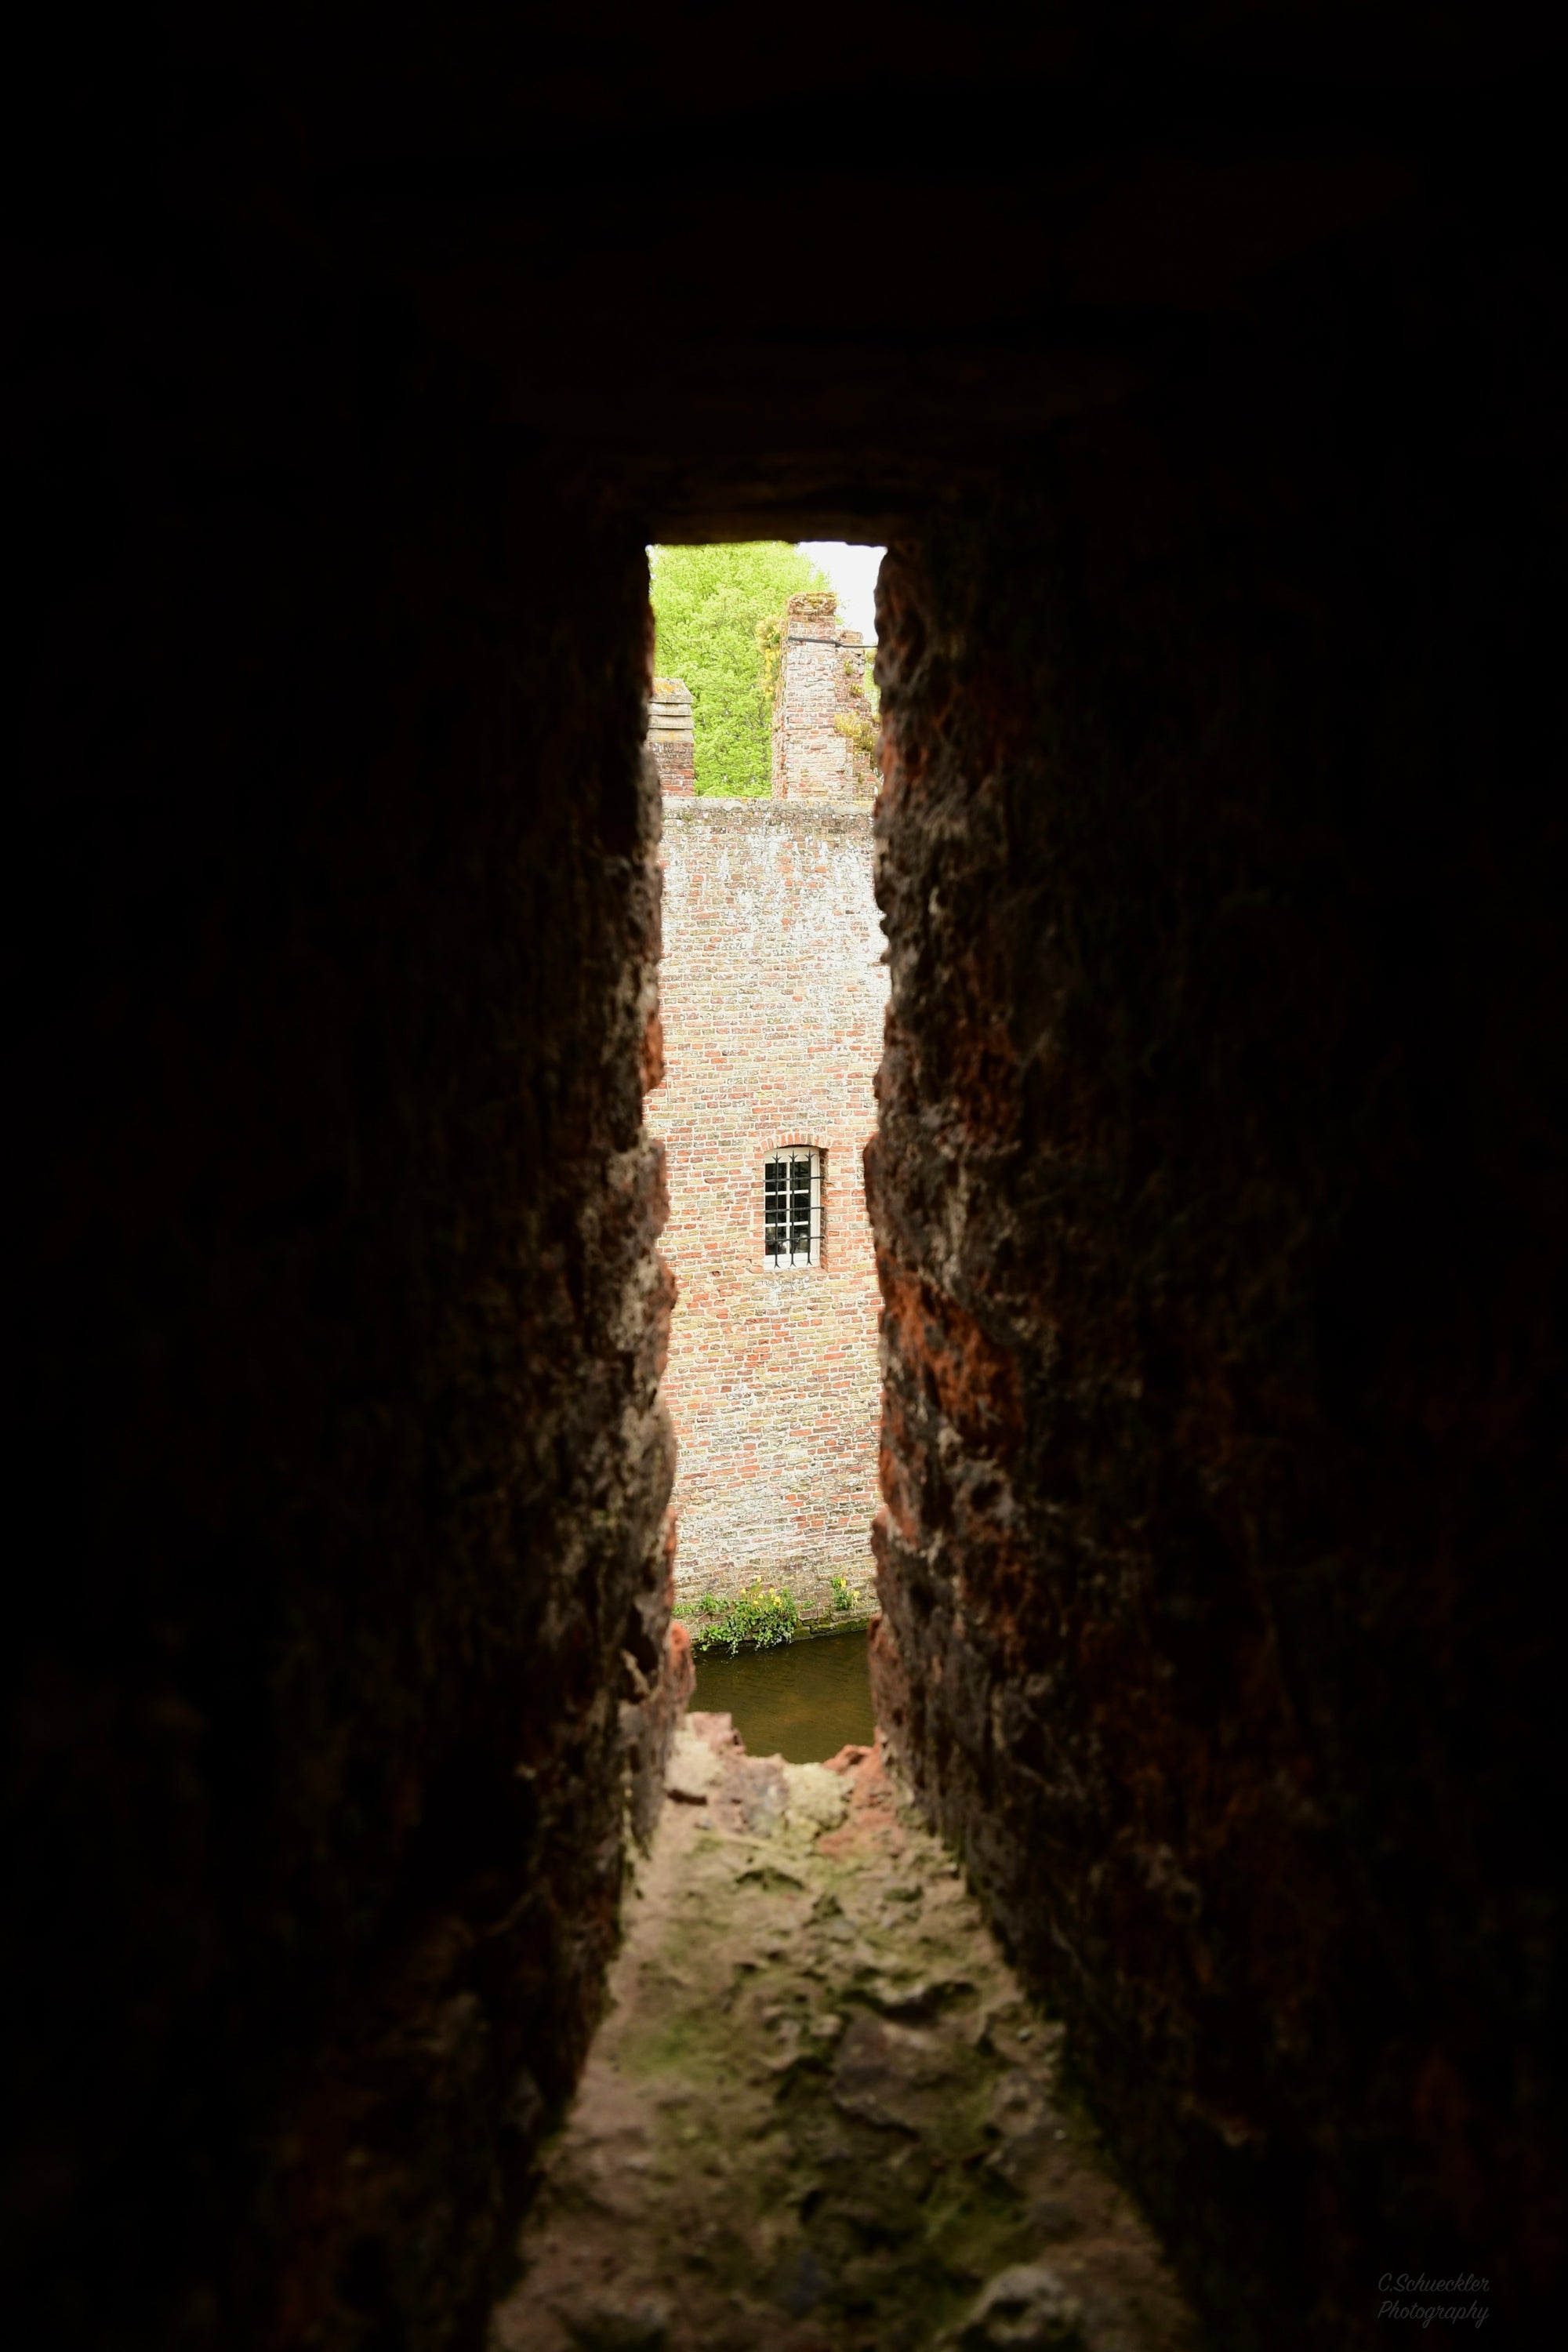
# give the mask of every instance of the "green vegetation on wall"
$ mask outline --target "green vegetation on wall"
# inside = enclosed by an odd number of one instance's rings
[[[821,569],[790,542],[757,542],[731,545],[657,547],[651,556],[651,596],[657,621],[656,672],[685,682],[692,696],[697,793],[718,795],[765,796],[771,786],[772,673],[767,665],[769,625],[780,620],[789,595],[832,586]]]
[[[733,1655],[738,1654],[743,1643],[760,1649],[789,1644],[802,1622],[799,1610],[793,1597],[758,1584],[723,1602],[708,1593],[700,1601],[698,1622],[689,1627],[694,1648],[700,1653],[722,1645]]]

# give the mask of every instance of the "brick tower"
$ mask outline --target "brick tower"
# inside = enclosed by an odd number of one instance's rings
[[[817,801],[857,806],[868,805],[876,791],[875,726],[865,680],[867,651],[861,633],[839,625],[835,593],[815,592],[793,595],[788,602],[773,719],[772,790],[774,799]]]

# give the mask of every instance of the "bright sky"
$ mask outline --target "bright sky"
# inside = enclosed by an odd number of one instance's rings
[[[802,551],[826,570],[837,594],[840,618],[869,639],[875,639],[874,587],[885,548],[837,542],[801,542]]]

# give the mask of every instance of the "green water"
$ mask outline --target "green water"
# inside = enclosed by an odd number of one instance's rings
[[[870,1744],[875,1734],[865,1629],[863,1625],[843,1633],[800,1641],[782,1648],[731,1655],[725,1651],[711,1652],[698,1658],[693,1709],[730,1714],[751,1756],[780,1754],[790,1763],[821,1761],[848,1743]]]

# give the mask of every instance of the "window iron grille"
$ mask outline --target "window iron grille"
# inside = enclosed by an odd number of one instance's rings
[[[822,1226],[821,1156],[814,1148],[784,1149],[769,1155],[764,1164],[764,1263],[767,1267],[815,1266],[820,1263]]]

